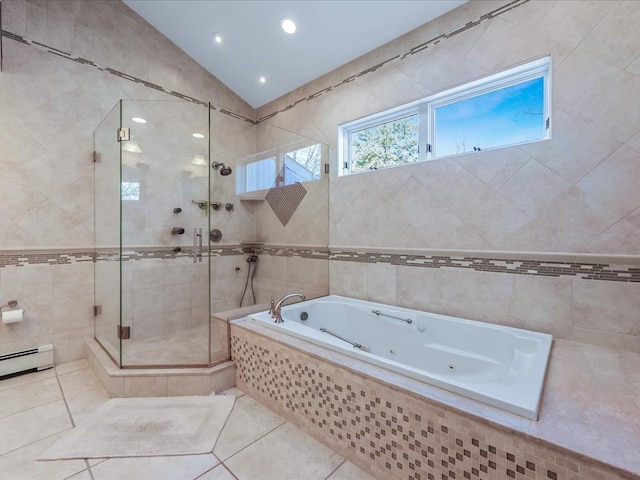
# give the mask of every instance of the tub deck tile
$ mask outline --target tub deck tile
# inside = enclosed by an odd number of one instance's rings
[[[614,351],[568,341],[556,341],[552,351],[539,421],[531,421],[416,381],[243,320],[232,323],[232,352],[237,365],[237,386],[344,456],[362,469],[379,478],[388,478],[390,471],[397,479],[452,478],[507,478],[608,480],[640,479],[640,458],[634,452],[640,451],[640,411],[637,376],[640,369],[640,354]]]

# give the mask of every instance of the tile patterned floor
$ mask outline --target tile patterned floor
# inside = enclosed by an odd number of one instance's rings
[[[53,369],[0,381],[0,479],[21,480],[257,480],[375,480],[294,426],[235,388],[224,393],[238,398],[211,454],[202,455],[80,460],[45,462],[36,460],[40,453],[56,442],[63,432],[80,424],[91,411],[109,399],[86,361],[82,360],[57,366]]]

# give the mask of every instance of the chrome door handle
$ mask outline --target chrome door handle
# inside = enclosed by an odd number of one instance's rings
[[[198,255],[199,262],[202,262],[203,249],[202,248],[202,228],[199,228],[196,236],[198,237]]]
[[[193,263],[197,263],[197,249],[198,245],[197,238],[197,228],[194,227],[193,232],[193,248],[192,253]]]

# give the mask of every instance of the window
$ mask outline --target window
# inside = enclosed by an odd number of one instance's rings
[[[418,114],[412,114],[373,125],[349,132],[349,141],[351,157],[351,172],[367,170],[373,170],[389,166],[415,162],[419,161],[418,148]]]
[[[321,179],[322,153],[322,144],[313,144],[301,148],[289,147],[282,148],[267,152],[254,157],[243,165],[240,165],[236,188],[237,194],[252,192],[290,184],[317,180]]]
[[[550,57],[546,57],[491,76],[459,86],[422,100],[339,126],[339,153],[340,169],[343,175],[393,166],[537,141],[550,138]]]
[[[121,200],[139,200],[140,194],[140,182],[127,182],[123,181],[121,184]]]
[[[276,157],[271,157],[258,160],[250,163],[246,165],[246,180],[245,191],[255,191],[272,187],[275,181],[276,173]]]

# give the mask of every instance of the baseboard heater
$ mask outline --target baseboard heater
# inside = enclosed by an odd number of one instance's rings
[[[0,380],[28,373],[44,370],[53,367],[53,353],[54,349],[52,344],[46,344],[36,348],[15,352],[0,355]]]

